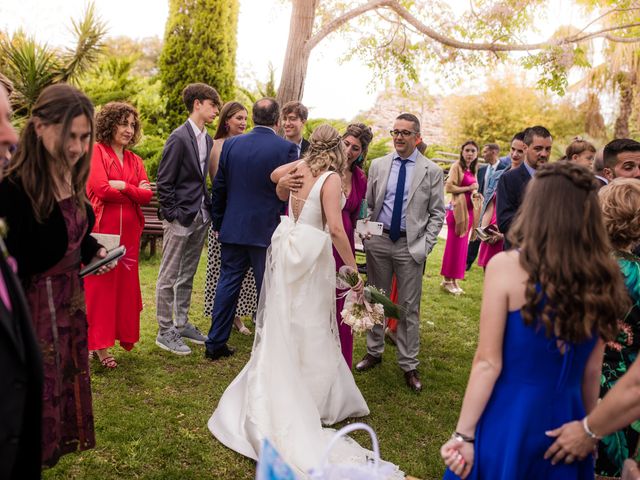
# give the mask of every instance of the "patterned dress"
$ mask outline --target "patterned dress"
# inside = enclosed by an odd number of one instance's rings
[[[601,379],[600,398],[604,396],[627,371],[638,355],[640,348],[640,259],[630,254],[619,253],[618,262],[622,271],[626,286],[633,305],[623,320],[619,322],[619,333],[615,340],[608,343],[605,350]],[[598,456],[596,464],[596,474],[606,477],[620,477],[624,460],[636,456],[640,429],[640,421],[636,421],[629,426],[602,439],[598,447]]]
[[[211,318],[216,290],[221,268],[221,244],[214,236],[211,227],[208,234],[207,266],[205,284],[205,294],[204,315]],[[256,312],[257,306],[257,291],[252,267],[249,269],[243,280],[236,308],[236,316],[243,317],[250,317]]]
[[[65,256],[49,270],[33,277],[26,293],[31,312],[35,333],[42,352],[44,372],[42,462],[45,466],[54,466],[62,455],[79,450],[85,450],[95,446],[95,438],[88,362],[87,325],[84,292],[79,274],[80,262],[80,245],[87,229],[87,220],[83,217],[71,198],[58,202],[67,227],[68,246]]]

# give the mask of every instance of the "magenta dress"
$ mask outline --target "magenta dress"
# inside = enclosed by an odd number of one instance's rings
[[[80,245],[87,229],[87,222],[70,198],[58,202],[67,227],[68,247],[64,257],[48,271],[33,277],[26,293],[35,333],[42,352],[44,372],[42,442],[42,465],[54,466],[61,456],[76,451],[95,447],[95,439],[88,358],[86,308],[82,281],[79,277],[80,261]]]
[[[355,227],[361,203],[366,196],[367,182],[365,174],[359,167],[355,167],[352,174],[352,180],[351,191],[342,210],[342,216],[344,228],[351,246],[352,250],[355,254],[354,233]],[[341,311],[344,305],[344,298],[339,297],[345,291],[338,290],[336,304],[337,319],[342,353],[349,368],[352,368],[353,338],[351,327],[342,323]],[[336,264],[336,272],[344,263],[334,247],[333,253]]]
[[[493,244],[490,244],[486,242],[482,242],[479,250],[478,265],[484,268],[486,267],[490,259],[498,253],[503,251],[503,239]],[[497,225],[497,209],[495,208],[496,202],[496,196],[495,193],[493,199],[490,201],[494,203],[494,209],[492,217],[490,223],[492,225]]]
[[[471,192],[464,192],[465,196],[469,215],[469,228],[464,236],[460,237],[455,234],[455,222],[452,203],[448,208],[446,216],[447,230],[447,236],[441,271],[442,277],[457,279],[463,279],[465,274],[467,255],[469,237],[469,233],[473,224],[473,206],[471,200]],[[471,185],[476,182],[476,176],[469,170],[465,170],[463,178],[460,186],[463,187]]]

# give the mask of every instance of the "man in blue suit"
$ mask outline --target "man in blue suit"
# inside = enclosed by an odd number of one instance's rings
[[[243,278],[249,267],[253,267],[258,295],[260,292],[264,273],[267,247],[271,244],[271,237],[278,224],[283,204],[277,197],[275,184],[270,181],[270,173],[279,166],[298,159],[298,150],[296,145],[278,136],[276,132],[280,116],[278,102],[269,98],[263,98],[253,105],[253,120],[255,127],[250,133],[226,139],[221,152],[218,171],[213,183],[211,216],[213,230],[218,233],[218,238],[221,244],[221,268],[212,315],[212,324],[206,342],[205,357],[214,360],[232,355],[234,351],[226,345],[230,335],[237,302]]]
[[[505,235],[504,250],[510,249],[510,244],[507,239],[507,234],[517,211],[522,202],[526,186],[535,173],[536,169],[547,162],[550,156],[552,145],[552,138],[550,133],[544,126],[535,126],[526,129],[524,133],[524,142],[527,146],[525,160],[518,168],[512,169],[502,175],[498,183],[496,209],[497,207],[497,219],[499,231]]]

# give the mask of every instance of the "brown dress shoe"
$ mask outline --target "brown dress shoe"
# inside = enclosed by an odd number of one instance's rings
[[[422,385],[418,376],[417,370],[412,370],[404,373],[406,383],[409,388],[416,392],[420,392],[422,389]]]
[[[368,370],[372,368],[381,362],[381,357],[376,357],[372,355],[367,353],[360,362],[356,365],[355,369],[360,372]]]

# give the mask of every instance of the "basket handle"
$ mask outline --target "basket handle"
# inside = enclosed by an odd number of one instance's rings
[[[322,460],[320,464],[324,467],[328,464],[329,456],[332,449],[341,437],[345,436],[350,433],[357,430],[364,430],[368,432],[372,441],[372,447],[374,455],[374,468],[377,472],[379,468],[380,454],[378,440],[374,430],[369,425],[362,423],[354,423],[344,427],[337,431],[329,443],[324,453]]]

